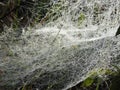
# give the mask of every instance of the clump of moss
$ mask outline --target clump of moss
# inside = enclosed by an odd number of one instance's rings
[[[78,18],[78,25],[81,25],[85,19],[85,15],[82,13],[81,12]]]
[[[90,71],[86,79],[82,82],[81,82],[75,86],[67,90],[119,90],[120,80],[120,69],[116,66],[115,65],[116,70],[110,69],[97,69]]]

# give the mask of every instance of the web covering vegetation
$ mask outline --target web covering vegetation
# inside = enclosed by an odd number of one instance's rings
[[[84,80],[89,76],[89,72],[95,71],[98,73],[99,69],[113,69],[112,65],[119,66],[120,60],[119,62],[120,50],[120,36],[114,37],[115,33],[117,30],[120,20],[120,4],[119,0],[104,0],[106,1],[100,0],[56,0],[52,1],[53,5],[42,20],[48,22],[40,28],[36,26],[37,28],[31,28],[27,30],[23,30],[20,36],[16,36],[16,32],[13,32],[10,27],[7,32],[3,32],[0,38],[0,88],[10,90],[14,90],[22,88],[27,85],[32,85],[34,90],[38,89],[39,90],[65,90],[75,85]],[[104,74],[99,74],[103,78],[106,76],[104,72]]]

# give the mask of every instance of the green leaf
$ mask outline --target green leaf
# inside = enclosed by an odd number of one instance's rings
[[[91,86],[93,84],[94,80],[94,79],[89,77],[83,82],[82,86],[85,87]]]

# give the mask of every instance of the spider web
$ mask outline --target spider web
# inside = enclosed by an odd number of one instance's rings
[[[119,23],[119,16],[120,12],[119,10],[120,4],[118,0],[105,0],[107,1],[99,0],[78,0],[74,1],[64,0],[60,2],[56,1],[53,5],[64,2],[63,6],[67,8],[56,14],[58,15],[57,19],[50,18],[51,21],[43,27],[36,29],[34,28],[24,32],[22,34],[20,37],[16,37],[16,33],[12,31],[6,32],[0,36],[0,88],[7,87],[11,87],[10,90],[17,88],[18,89],[22,86],[31,84],[34,86],[33,90],[65,90],[73,86],[87,78],[87,74],[91,71],[97,68],[104,68],[102,69],[110,68],[112,64],[119,65],[120,45],[120,37],[113,37],[118,27]],[[99,14],[94,18],[94,8],[97,4]],[[80,21],[80,26],[76,20],[82,17],[82,21]],[[100,18],[104,16],[104,20]],[[104,10],[102,9],[104,5],[105,5]],[[114,9],[117,10],[114,14]],[[114,15],[111,16],[112,12]],[[56,11],[52,10],[55,12],[58,12]],[[85,14],[85,18],[83,18],[84,16]],[[104,29],[106,30],[104,33]]]

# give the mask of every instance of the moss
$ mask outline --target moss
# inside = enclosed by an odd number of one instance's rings
[[[120,81],[119,77],[120,79],[120,70],[117,66],[113,66],[118,70],[116,71],[112,69],[106,68],[97,68],[90,71],[88,73],[86,76],[87,78],[82,82],[81,82],[75,86],[70,89],[67,90],[119,90]],[[105,77],[107,76],[108,78]]]
[[[8,54],[8,56],[13,56],[13,52],[11,51],[9,51]]]
[[[88,87],[92,85],[94,81],[94,78],[90,77],[89,77],[85,80],[84,81],[82,84],[82,87]]]
[[[93,87],[94,83],[95,85],[95,86],[94,90],[101,90],[99,89],[102,84],[106,82],[108,82],[106,81],[108,80],[103,77],[107,75],[108,76],[112,75],[111,76],[115,75],[113,74],[115,73],[111,70],[110,69],[98,68],[99,69],[95,69],[89,72],[87,77],[89,78],[87,78],[82,82],[81,86],[84,88]],[[114,90],[113,89],[110,89],[110,90]],[[115,90],[116,90],[118,89],[114,89]],[[105,80],[104,81],[104,79],[105,79]],[[88,90],[88,89],[87,88],[87,90]]]
[[[85,19],[85,15],[82,13],[81,12],[78,18],[78,25],[81,25]]]

